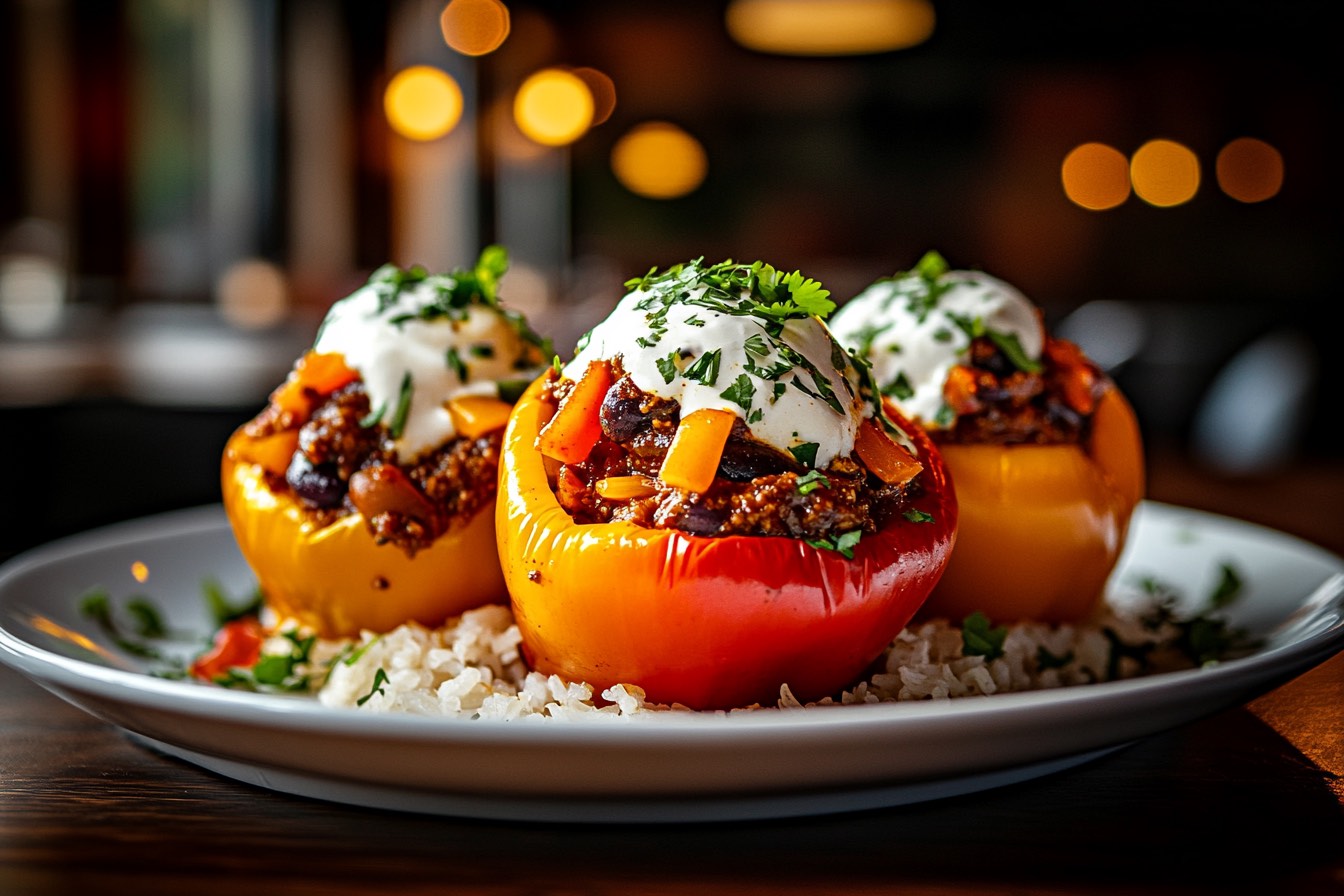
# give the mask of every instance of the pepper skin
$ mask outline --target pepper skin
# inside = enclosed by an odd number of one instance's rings
[[[496,521],[500,558],[527,660],[538,670],[593,685],[597,692],[617,683],[637,684],[651,701],[708,710],[777,702],[783,683],[802,701],[819,699],[851,685],[903,627],[936,583],[953,548],[958,505],[935,447],[917,427],[895,418],[913,439],[924,467],[925,489],[912,506],[932,516],[930,522],[913,522],[898,515],[880,532],[862,537],[851,559],[788,537],[704,537],[623,522],[578,525],[559,505],[547,480],[546,462],[535,446],[537,435],[554,409],[543,397],[544,376],[533,383],[516,406],[504,435]]]
[[[221,469],[223,504],[241,553],[257,577],[266,602],[281,619],[295,618],[324,637],[350,637],[364,630],[385,632],[411,620],[432,626],[473,607],[505,600],[503,581],[495,558],[494,515],[487,506],[463,525],[459,522],[412,558],[393,544],[376,544],[360,514],[346,516],[329,526],[318,528],[294,498],[271,491],[258,465],[242,460],[241,448],[248,437],[240,428],[227,442]]]
[[[957,490],[960,513],[957,547],[945,574],[918,614],[919,619],[945,618],[957,623],[978,609],[997,624],[1029,620],[1054,624],[1085,621],[1098,607],[1107,580],[1124,545],[1132,512],[1144,492],[1144,453],[1134,412],[1120,391],[1112,385],[1099,400],[1088,441],[1080,445],[942,444],[940,450]]]

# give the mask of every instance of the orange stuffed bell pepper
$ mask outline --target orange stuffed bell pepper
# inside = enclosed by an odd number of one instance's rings
[[[502,450],[496,529],[504,572],[527,660],[538,670],[604,688],[620,683],[640,686],[651,701],[711,710],[778,702],[783,686],[804,702],[832,695],[854,682],[900,631],[940,577],[953,544],[957,505],[937,451],[917,426],[887,418],[867,379],[867,369],[839,348],[820,317],[834,306],[815,282],[762,265],[691,263],[639,279],[609,317],[585,336],[573,361],[529,386],[510,419]]]
[[[331,307],[314,345],[271,396],[267,407],[228,439],[222,462],[223,503],[241,552],[257,576],[267,609],[280,621],[295,621],[325,637],[354,636],[364,629],[382,633],[410,620],[431,626],[475,606],[506,599],[496,554],[493,522],[500,441],[513,399],[539,372],[550,350],[519,316],[500,307],[495,291],[508,262],[503,249],[491,246],[473,269],[438,275],[386,266],[373,274],[366,285]]]
[[[1144,450],[1134,412],[1118,388],[1073,344],[1046,333],[1039,309],[1010,285],[979,272],[951,271],[939,255],[929,252],[913,271],[877,282],[843,306],[831,320],[838,339],[871,362],[875,381],[894,406],[927,429],[942,453],[955,484],[961,513],[957,548],[946,573],[920,615],[945,617],[957,623],[976,610],[1005,624],[1025,620],[1056,623],[1083,621],[1099,607],[1107,581],[1125,543],[1131,516],[1144,491]]]

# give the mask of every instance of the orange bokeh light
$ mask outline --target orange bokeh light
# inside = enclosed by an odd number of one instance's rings
[[[501,0],[452,0],[445,7],[440,15],[440,27],[446,43],[451,48],[465,55],[478,56],[487,54],[500,47],[510,32],[510,12]]]
[[[1164,139],[1153,139],[1141,146],[1130,159],[1130,176],[1135,194],[1145,202],[1158,207],[1169,207],[1183,204],[1195,196],[1200,185],[1201,175],[1198,158],[1189,148],[1177,142]]]
[[[1061,178],[1066,196],[1078,206],[1091,210],[1106,210],[1123,204],[1131,194],[1129,162],[1121,151],[1105,144],[1092,142],[1078,146],[1065,157],[1061,167]]]
[[[1254,138],[1244,137],[1229,142],[1219,153],[1215,162],[1215,174],[1220,187],[1226,195],[1241,202],[1252,203],[1264,201],[1278,194],[1282,187],[1284,175],[1284,163],[1281,153],[1266,142]]]

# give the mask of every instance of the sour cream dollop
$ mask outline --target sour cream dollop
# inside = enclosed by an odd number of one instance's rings
[[[941,256],[929,252],[914,270],[876,282],[842,305],[828,321],[832,331],[844,346],[869,360],[878,389],[894,401],[903,414],[926,427],[945,428],[953,422],[945,410],[943,387],[952,368],[967,361],[973,334],[983,334],[1020,351],[1022,357],[1031,362],[1040,361],[1046,335],[1038,308],[1012,285],[979,271],[949,270]]]
[[[640,390],[679,403],[682,417],[702,408],[730,411],[746,422],[754,438],[798,457],[805,465],[823,468],[834,458],[852,453],[858,425],[873,412],[869,399],[861,394],[859,372],[821,318],[807,308],[833,308],[825,290],[797,274],[783,275],[769,267],[723,263],[707,267],[695,262],[647,278],[621,299],[609,315],[580,340],[577,354],[561,371],[566,378],[579,379],[592,361],[620,359],[625,371]]]
[[[339,353],[362,378],[373,411],[392,431],[392,444],[401,462],[411,461],[457,436],[446,402],[462,395],[499,396],[501,384],[525,383],[540,373],[543,359],[537,342],[518,316],[509,314],[494,300],[492,279],[485,285],[477,273],[429,274],[418,268],[404,270],[387,265],[374,273],[363,287],[332,305],[321,326],[313,349],[320,353]]]

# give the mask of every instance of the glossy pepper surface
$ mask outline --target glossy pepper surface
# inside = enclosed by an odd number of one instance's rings
[[[1125,543],[1131,516],[1144,491],[1144,454],[1135,413],[1119,390],[1111,385],[1098,401],[1088,438],[1082,443],[1051,445],[943,444],[939,448],[956,487],[960,513],[957,547],[942,579],[917,615],[922,618],[945,617],[956,623],[977,610],[1001,624],[1027,620],[1051,623],[1079,622],[1093,613]]]
[[[496,526],[501,562],[527,659],[538,670],[594,685],[596,693],[619,682],[639,685],[651,701],[705,709],[776,703],[784,683],[799,700],[821,699],[852,684],[913,615],[938,580],[952,550],[958,508],[939,455],[926,435],[900,418],[924,466],[924,489],[910,507],[876,534],[863,535],[850,557],[787,537],[706,537],[621,522],[578,524],[557,503],[535,440],[555,409],[544,396],[545,376],[532,384],[513,411],[502,445]]]
[[[411,556],[395,545],[376,543],[361,514],[348,515],[327,526],[319,526],[293,496],[270,490],[260,465],[246,460],[248,436],[240,429],[226,444],[221,469],[223,504],[241,553],[257,577],[268,606],[282,618],[294,618],[326,637],[354,636],[364,629],[383,633],[411,620],[431,626],[473,607],[504,600],[503,582],[495,555],[494,514],[488,506],[466,521],[458,521],[427,548]]]

